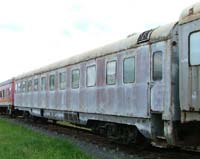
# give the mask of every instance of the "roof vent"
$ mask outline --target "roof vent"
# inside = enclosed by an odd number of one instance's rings
[[[141,43],[149,41],[151,34],[153,30],[151,30],[153,29],[146,31],[140,34],[140,35],[137,41],[138,44]]]

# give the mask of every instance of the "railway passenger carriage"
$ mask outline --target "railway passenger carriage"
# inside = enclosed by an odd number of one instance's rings
[[[42,117],[51,118],[57,120],[65,120],[80,124],[86,124],[94,127],[102,133],[123,140],[127,139],[131,142],[137,134],[137,128],[146,138],[151,138],[169,140],[168,142],[173,142],[172,136],[173,124],[177,119],[178,105],[173,98],[172,94],[178,89],[178,81],[176,80],[178,75],[178,59],[171,61],[172,57],[178,58],[178,53],[173,48],[178,46],[171,43],[177,43],[176,39],[171,37],[176,37],[177,26],[175,23],[147,31],[141,34],[133,34],[125,39],[81,55],[68,59],[23,75],[16,78],[16,83],[17,91],[15,95],[15,107],[21,110],[27,111],[32,115]]]
[[[14,103],[14,79],[9,79],[11,80],[8,80],[4,82],[0,83],[0,113],[6,113],[10,112],[10,114],[13,109]]]
[[[135,33],[122,40],[85,53],[21,75],[15,78],[15,87],[14,102],[15,110],[19,110],[34,116],[56,120],[62,120],[91,127],[98,133],[118,140],[121,142],[137,142],[138,137],[144,136],[157,146],[178,146],[196,149],[200,143],[199,133],[200,129],[200,49],[200,3],[198,3],[184,10],[178,22],[159,27],[139,34]]]

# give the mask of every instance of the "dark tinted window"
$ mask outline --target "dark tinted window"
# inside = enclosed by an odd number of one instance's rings
[[[46,77],[42,77],[41,80],[41,89],[42,91],[46,90]]]
[[[32,80],[29,80],[28,83],[28,92],[31,92],[32,90]]]
[[[60,73],[59,74],[59,86],[61,90],[64,90],[66,87],[66,72],[62,72]]]
[[[49,86],[50,90],[54,90],[55,88],[55,75],[50,75],[49,82]]]
[[[5,97],[5,90],[3,90],[2,93],[2,97]]]
[[[76,89],[74,88],[79,88],[80,72],[79,69],[74,69],[76,70],[72,70],[72,88],[73,88]]]
[[[124,59],[123,68],[123,79],[124,83],[134,83],[135,81],[135,57],[131,57]]]
[[[156,81],[158,80],[162,80],[162,53],[160,50],[159,52],[155,52],[153,55],[153,80]]]
[[[38,79],[34,79],[34,91],[38,91]]]
[[[112,62],[108,62],[106,68],[106,82],[108,85],[112,85],[116,83],[116,61],[110,61]]]

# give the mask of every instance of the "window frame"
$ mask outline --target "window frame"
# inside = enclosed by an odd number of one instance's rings
[[[28,79],[28,84],[27,88],[28,86],[27,90],[28,92],[32,92],[33,90],[33,80],[32,79]],[[31,86],[30,84],[31,82]]]
[[[94,65],[88,65],[86,69],[86,86],[89,87],[95,87],[97,82],[96,79],[97,81],[97,68],[96,64],[92,64]],[[94,85],[88,85],[88,68],[92,68],[93,66],[95,69],[95,81]]]
[[[41,82],[40,87],[41,92],[42,91],[46,91],[47,89],[47,77],[46,76],[42,76],[40,79],[40,84]],[[44,90],[43,87],[43,82],[42,84],[43,80],[44,79],[45,79],[44,82],[45,80],[44,85]]]
[[[188,62],[190,67],[195,66],[199,66],[200,64],[194,65],[191,64],[191,57],[190,59],[191,51],[191,45],[190,41],[191,37],[192,34],[197,33],[199,32],[200,34],[200,30],[195,30],[197,31],[190,32],[188,38],[188,58],[189,62]]]
[[[5,94],[5,89],[3,89],[2,92],[2,97],[5,98],[6,97]]]
[[[23,92],[21,90],[21,82],[20,80],[17,84],[18,93],[19,93]]]
[[[154,82],[158,82],[163,80],[163,52],[164,51],[161,50],[153,52],[152,57],[152,79]],[[156,53],[161,53],[162,57],[162,69],[161,76],[162,74],[161,79],[157,79],[157,80],[153,78],[155,77],[154,74],[154,60],[155,62],[154,58],[155,54],[158,54]]]
[[[112,61],[107,61],[106,64],[106,85],[116,85],[117,81],[117,60],[110,60]],[[108,77],[107,79],[108,75],[108,66],[107,68],[108,64],[109,63],[113,63],[111,62],[115,62],[115,82],[113,83],[108,83]]]
[[[24,93],[26,89],[26,87],[25,89],[26,85],[25,81],[21,81],[21,93]]]
[[[34,83],[33,86],[34,84],[33,91],[35,92],[39,90],[39,79],[38,78],[34,78],[33,83]],[[37,80],[37,84],[36,82]]]
[[[59,79],[58,80],[59,86],[59,90],[65,90],[67,85],[67,75],[66,71],[62,71],[58,73]],[[63,75],[64,73],[64,81],[61,81],[62,77],[61,79],[61,75]],[[60,84],[64,84],[64,87],[60,87],[63,86]]]
[[[50,74],[49,77],[49,90],[51,91],[55,91],[56,89],[56,75],[54,74]],[[51,77],[54,77],[54,84],[53,88],[51,88]]]
[[[135,55],[133,56],[124,57],[123,62],[122,66],[123,64],[122,72],[123,70],[123,75],[122,79],[123,77],[122,81],[123,79],[123,84],[132,84],[136,83],[136,56]],[[124,66],[125,60],[130,59],[128,58],[133,58],[134,60],[134,81],[132,82],[125,82],[124,78],[125,80],[125,78],[124,74],[125,76],[124,70]]]
[[[80,86],[80,69],[78,68],[74,68],[76,69],[72,69],[71,72],[71,88],[74,89],[78,89]],[[78,87],[74,87],[73,82],[73,73],[74,71],[78,71],[79,73]]]
[[[17,94],[18,93],[17,86],[17,81],[15,84],[15,93]]]

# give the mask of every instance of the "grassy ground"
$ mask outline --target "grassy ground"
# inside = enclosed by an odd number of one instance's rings
[[[66,140],[58,139],[60,138],[46,136],[46,135],[35,132],[22,126],[17,125],[5,120],[0,118],[0,159],[90,159],[92,158],[88,156],[82,152],[74,145]]]

